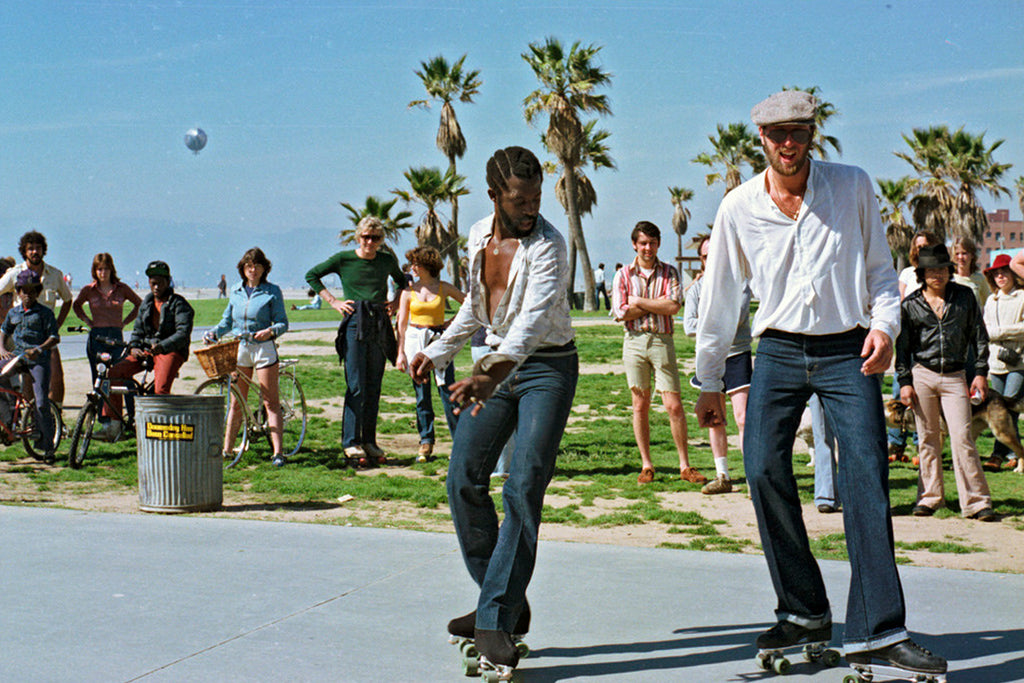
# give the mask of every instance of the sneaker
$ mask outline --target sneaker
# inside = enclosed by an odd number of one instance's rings
[[[361,446],[356,445],[344,448],[344,452],[345,456],[351,459],[356,459],[361,458],[366,456],[366,452],[364,450]]]
[[[706,477],[692,467],[688,467],[680,471],[680,478],[684,481],[691,482],[689,483],[703,484],[708,481]]]
[[[287,461],[286,457],[282,454],[277,454],[273,456],[271,461],[273,466],[277,467],[281,467],[285,465]]]
[[[821,504],[817,506],[818,512],[822,514],[830,514],[835,513],[839,511],[839,507],[829,504]]]
[[[432,456],[433,450],[433,444],[429,443],[424,443],[419,446],[416,461],[420,463],[428,462]]]
[[[367,456],[377,464],[385,465],[387,460],[385,451],[375,444],[373,443],[364,443],[362,447]]]
[[[887,647],[868,651],[846,654],[847,662],[851,665],[870,666],[873,659],[881,660],[881,662],[913,672],[928,674],[943,674],[947,672],[947,663],[945,659],[930,652],[908,639]]]
[[[772,650],[784,648],[803,643],[827,642],[831,640],[832,634],[832,624],[817,628],[807,628],[788,621],[781,621],[767,631],[759,635],[756,640],[756,646],[762,650]]]
[[[983,464],[983,469],[992,472],[998,472],[1002,468],[1003,462],[1002,456],[993,455],[986,460]]]
[[[933,515],[935,511],[934,509],[924,505],[915,505],[912,510],[912,515],[916,517],[929,517]]]
[[[888,450],[888,458],[889,462],[906,462],[905,447],[899,446],[894,444],[890,444]]]
[[[643,468],[637,479],[638,484],[644,484],[651,483],[654,479],[655,473],[652,468]]]
[[[919,467],[920,461],[919,456],[915,455],[910,460],[913,467]]]
[[[56,455],[54,449],[45,450],[44,454],[41,459],[45,464],[54,464],[56,461]]]
[[[120,437],[122,432],[122,422],[118,420],[112,420],[102,425],[98,428],[94,429],[92,438],[100,441],[113,442],[117,441]]]
[[[991,507],[986,507],[973,514],[968,516],[969,519],[973,519],[984,522],[993,522],[997,520],[996,515]]]
[[[718,474],[715,478],[702,487],[701,492],[706,495],[711,495],[728,493],[732,491],[732,482],[725,474]]]

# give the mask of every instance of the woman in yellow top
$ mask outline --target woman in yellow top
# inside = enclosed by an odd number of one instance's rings
[[[442,333],[447,325],[444,317],[446,301],[449,297],[460,303],[464,301],[464,294],[448,282],[441,281],[438,277],[443,266],[439,252],[432,247],[421,246],[408,251],[406,255],[414,281],[401,295],[397,317],[397,334],[398,352],[396,365],[402,372],[408,372],[408,361]],[[430,382],[423,384],[415,384],[417,425],[420,437],[417,462],[425,462],[432,456],[435,439],[434,424],[434,413],[430,391]],[[454,362],[434,374],[450,432],[453,436],[458,422],[450,398],[449,386],[455,379]]]

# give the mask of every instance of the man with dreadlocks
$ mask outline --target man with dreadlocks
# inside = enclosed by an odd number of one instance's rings
[[[578,360],[567,302],[568,266],[564,238],[540,214],[542,168],[533,153],[519,146],[496,151],[486,166],[489,198],[494,202],[494,213],[471,227],[468,244],[470,272],[468,296],[447,331],[412,360],[413,378],[425,382],[434,368],[444,368],[478,329],[486,328],[489,352],[477,361],[470,377],[451,385],[451,398],[462,412],[454,438],[447,483],[450,508],[466,566],[481,590],[476,610],[449,623],[449,632],[457,639],[473,639],[481,654],[481,665],[508,673],[519,661],[515,638],[527,632],[531,615],[524,595],[534,569],[542,504],[575,393],[578,374]],[[508,478],[503,487],[504,520],[500,527],[489,491],[490,475],[511,433],[517,435]]]

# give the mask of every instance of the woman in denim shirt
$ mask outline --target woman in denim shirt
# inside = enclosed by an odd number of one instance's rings
[[[209,343],[229,331],[240,339],[237,361],[238,371],[251,379],[255,370],[267,416],[273,450],[272,461],[275,466],[284,466],[286,459],[282,452],[282,415],[278,389],[279,361],[275,339],[288,330],[288,324],[282,292],[278,286],[266,281],[272,265],[260,248],[254,247],[245,252],[237,267],[242,280],[230,293],[228,304],[219,324],[204,336]],[[242,416],[236,401],[232,396],[225,433],[224,450],[226,454],[232,452]],[[249,384],[242,382],[236,385],[243,398],[247,396]]]

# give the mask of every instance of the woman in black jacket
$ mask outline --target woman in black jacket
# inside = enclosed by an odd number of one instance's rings
[[[923,286],[906,297],[901,304],[901,332],[897,340],[896,369],[902,402],[914,408],[920,439],[918,497],[912,513],[916,516],[930,516],[944,503],[940,421],[940,414],[945,416],[949,431],[953,465],[962,515],[988,522],[995,520],[989,491],[976,448],[970,433],[971,397],[984,398],[987,391],[988,339],[977,300],[969,288],[951,281],[954,268],[945,245],[923,247],[918,254],[917,277]],[[969,389],[964,375],[969,346],[975,349],[974,378]]]

